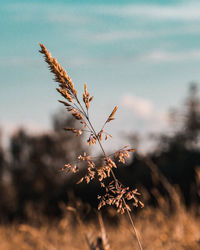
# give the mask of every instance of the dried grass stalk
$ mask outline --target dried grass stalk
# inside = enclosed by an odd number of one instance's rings
[[[137,190],[130,190],[129,187],[124,187],[116,177],[113,171],[113,168],[117,168],[116,162],[107,155],[101,143],[103,134],[105,134],[105,140],[112,136],[104,132],[105,125],[114,119],[114,116],[119,106],[115,106],[115,107],[104,124],[100,132],[96,132],[89,118],[89,112],[90,103],[93,99],[88,92],[86,83],[84,86],[83,99],[83,106],[78,97],[77,92],[72,81],[65,71],[55,58],[52,58],[50,53],[43,44],[40,44],[41,52],[44,56],[45,60],[49,66],[50,71],[55,75],[55,81],[59,83],[59,88],[56,89],[61,94],[65,101],[60,100],[59,102],[62,103],[75,119],[79,120],[84,129],[67,128],[63,128],[67,131],[69,131],[79,136],[84,132],[89,132],[89,137],[87,141],[89,146],[98,143],[102,150],[104,157],[104,165],[99,167],[95,163],[90,157],[84,153],[83,156],[78,157],[78,161],[85,161],[87,164],[87,174],[78,181],[78,183],[85,181],[88,183],[94,179],[98,179],[102,187],[105,191],[105,195],[97,197],[100,201],[99,206],[99,210],[102,206],[111,205],[116,207],[118,212],[122,214],[127,212],[129,219],[137,237],[139,248],[142,249],[141,244],[130,213],[131,207],[127,204],[131,199],[133,206],[143,206],[142,202],[137,198],[139,194]],[[128,157],[130,152],[134,152],[135,150],[126,146],[115,153],[113,158],[117,158],[119,162],[125,163],[125,159]],[[76,173],[78,169],[77,165],[66,164],[63,170],[67,170]],[[103,181],[109,177],[113,179],[111,182],[106,185]]]

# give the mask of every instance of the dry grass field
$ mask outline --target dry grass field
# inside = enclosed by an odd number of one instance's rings
[[[12,139],[11,162],[7,162],[3,152],[0,147],[0,160],[5,169],[10,165],[16,168],[10,168],[10,181],[6,182],[2,171],[1,197],[0,202],[1,207],[0,216],[1,221],[0,228],[0,250],[28,249],[46,250],[71,250],[75,249],[92,250],[127,250],[132,249],[139,250],[196,250],[200,249],[200,211],[199,207],[200,187],[199,148],[198,138],[199,128],[199,114],[194,107],[199,107],[199,101],[195,97],[196,89],[193,85],[191,93],[189,115],[182,130],[178,131],[173,137],[161,137],[162,147],[151,156],[146,157],[135,154],[134,164],[127,166],[127,171],[123,178],[124,182],[120,180],[123,175],[122,168],[118,169],[118,165],[125,164],[128,157],[136,149],[126,146],[109,155],[105,152],[102,141],[112,137],[103,128],[114,119],[118,106],[114,108],[103,125],[100,131],[95,130],[89,116],[90,103],[94,98],[90,96],[85,83],[81,102],[78,97],[77,92],[72,81],[60,64],[51,55],[44,45],[40,43],[41,51],[50,70],[59,84],[58,91],[64,99],[60,101],[75,120],[80,124],[80,128],[72,127],[64,127],[65,132],[69,132],[77,136],[87,134],[87,145],[99,144],[102,152],[101,158],[93,158],[87,153],[80,154],[74,162],[62,165],[58,158],[65,159],[67,154],[60,151],[61,143],[57,143],[57,139],[62,137],[62,146],[65,139],[61,134],[55,138],[50,136],[34,138],[29,137],[23,132]],[[59,185],[59,181],[51,182],[55,177],[52,171],[49,175],[44,172],[56,163],[62,166],[63,174],[78,174],[78,180],[74,183],[88,186],[94,181],[98,181],[99,186],[105,191],[97,195],[98,203],[98,211],[94,210],[96,199],[91,201],[93,193],[85,192],[81,202],[81,194],[82,188],[78,189],[70,195],[69,186]],[[140,193],[135,188],[123,185],[127,182],[131,186],[135,177],[141,178]],[[59,191],[61,187],[69,193],[68,198],[64,201],[68,204],[63,206],[63,197]],[[85,193],[90,199],[91,205],[84,203]],[[35,178],[31,179],[32,175],[31,168],[36,169]],[[55,209],[51,211],[49,204],[55,204],[51,201],[56,202]],[[82,166],[86,167],[86,173],[81,176]],[[36,206],[45,205],[42,209],[35,210]],[[74,149],[79,149],[80,142]],[[95,185],[90,187],[94,192]],[[115,169],[119,170],[116,175]],[[27,165],[29,169],[26,174]],[[145,205],[143,209],[143,201]],[[56,213],[59,209],[60,213]]]
[[[51,250],[58,249],[62,250],[67,249],[71,250],[80,249],[122,249],[126,250],[133,249],[138,249],[137,241],[133,237],[130,225],[125,216],[126,215],[120,216],[120,222],[114,226],[105,221],[104,226],[108,243],[106,248],[97,247],[97,239],[105,237],[102,233],[102,228],[97,220],[93,222],[84,223],[79,220],[79,224],[71,211],[67,211],[65,217],[60,221],[49,223],[45,222],[37,224],[33,219],[33,223],[25,224],[21,224],[15,223],[11,225],[4,226],[0,225],[0,232],[1,238],[0,245],[0,249],[14,250],[15,249],[36,249],[40,250],[45,249]],[[172,249],[181,250],[195,250],[200,249],[200,222],[199,217],[195,216],[193,211],[186,211],[182,205],[172,215],[166,207],[158,209],[147,207],[142,210],[135,218],[135,224],[139,232],[141,241],[144,249],[153,250],[159,249],[174,250]]]
[[[93,99],[88,92],[86,83],[84,86],[83,105],[77,96],[77,92],[72,81],[63,68],[50,53],[43,44],[40,44],[41,52],[44,56],[45,60],[59,85],[58,91],[66,101],[60,100],[60,101],[76,120],[80,122],[82,127],[80,129],[68,127],[65,127],[65,131],[73,133],[78,136],[85,132],[89,133],[88,144],[98,144],[102,150],[104,162],[98,167],[91,157],[85,153],[78,157],[78,162],[86,162],[88,166],[86,175],[81,178],[77,183],[86,182],[87,184],[96,178],[105,190],[105,194],[99,197],[99,208],[107,206],[107,215],[96,212],[91,209],[93,216],[81,213],[79,207],[75,206],[70,206],[63,208],[64,214],[63,218],[59,220],[48,220],[38,214],[34,209],[30,209],[28,218],[23,223],[16,222],[9,224],[1,224],[0,229],[1,238],[0,245],[0,249],[12,250],[17,249],[30,250],[28,249],[46,250],[66,250],[80,249],[97,250],[121,249],[126,250],[133,249],[158,250],[162,249],[171,250],[195,250],[200,249],[200,212],[198,207],[192,206],[186,209],[181,197],[176,187],[170,184],[165,176],[158,171],[156,165],[150,160],[145,161],[151,171],[153,184],[157,184],[161,183],[169,195],[168,199],[164,197],[158,189],[151,190],[156,200],[157,207],[147,205],[143,208],[138,208],[139,212],[133,213],[128,205],[132,199],[132,205],[136,206],[143,207],[143,203],[136,198],[139,194],[136,190],[132,190],[128,187],[124,187],[118,179],[113,169],[117,168],[116,162],[125,163],[125,158],[129,157],[129,153],[134,152],[134,149],[127,146],[117,151],[114,155],[115,160],[112,160],[110,155],[106,154],[101,142],[105,135],[105,140],[107,140],[108,135],[104,130],[105,125],[113,120],[118,107],[116,105],[101,129],[98,133],[94,128],[90,120],[88,111],[90,103]],[[64,169],[75,173],[80,170],[76,165],[66,164]],[[145,190],[141,190],[144,202],[148,200],[148,196],[145,200]],[[110,183],[104,182],[105,178],[111,178]],[[114,205],[117,209],[117,213],[113,207],[108,208],[108,205]],[[77,204],[76,197],[75,204]]]

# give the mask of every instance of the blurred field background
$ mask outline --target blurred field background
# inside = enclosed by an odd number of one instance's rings
[[[95,181],[89,184],[76,184],[86,170],[74,175],[60,171],[64,164],[72,162],[83,152],[87,152],[96,157],[101,157],[99,149],[94,146],[88,147],[83,137],[76,137],[63,131],[63,127],[72,127],[77,125],[57,103],[58,96],[55,90],[55,86],[39,52],[38,42],[43,42],[65,68],[74,81],[79,92],[83,91],[83,85],[86,80],[90,94],[95,96],[91,114],[98,129],[114,106],[119,104],[119,109],[115,120],[107,130],[115,137],[105,145],[107,152],[111,153],[128,143],[137,149],[125,166],[120,165],[115,171],[116,176],[124,185],[139,189],[145,208],[134,208],[133,217],[143,245],[144,249],[178,249],[192,250],[200,249],[200,96],[199,92],[200,40],[200,14],[198,1],[168,1],[164,3],[158,0],[146,1],[85,1],[20,1],[8,0],[0,4],[0,25],[1,32],[0,47],[0,184],[0,249],[103,249],[101,244],[106,238],[110,249],[138,249],[136,240],[131,233],[131,228],[125,215],[119,216],[113,208],[103,208],[99,216],[97,212],[97,195],[102,192],[99,184]]]

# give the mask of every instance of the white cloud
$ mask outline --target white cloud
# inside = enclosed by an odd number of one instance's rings
[[[87,34],[79,32],[75,34],[79,39],[86,40],[91,43],[106,43],[120,41],[140,39],[153,38],[158,37],[162,38],[166,38],[170,36],[192,35],[199,35],[200,33],[200,26],[195,24],[190,25],[189,23],[188,25],[182,26],[184,25],[180,25],[175,27],[170,27],[170,29],[165,30],[161,29],[151,30],[146,28],[142,29],[128,29],[126,30],[118,28],[109,32],[96,32],[95,34],[94,30],[92,33],[88,32]]]
[[[117,30],[115,31],[104,33],[99,33],[95,35],[92,36],[93,39],[96,39],[97,42],[112,42],[121,40],[132,39],[148,37],[153,35],[152,32],[148,31],[132,30],[125,30],[127,31],[121,30]]]
[[[132,95],[126,94],[122,99],[122,105],[126,108],[130,109],[131,110],[136,114],[143,118],[148,119],[152,114],[153,110],[153,106],[152,102],[143,98],[134,96]]]
[[[200,50],[183,51],[177,52],[171,52],[167,51],[157,50],[158,51],[153,51],[144,55],[139,56],[140,61],[141,60],[155,62],[168,62],[189,61],[200,60]]]
[[[183,4],[166,5],[160,6],[162,5],[146,5],[142,4],[142,5],[135,4],[119,6],[110,6],[98,9],[98,13],[99,12],[105,11],[103,12],[110,15],[115,15],[123,17],[135,17],[155,19],[177,20],[186,21],[200,21],[200,4],[198,3],[181,3]]]
[[[141,18],[142,20],[149,19],[167,20],[172,21],[176,20],[185,21],[200,21],[200,2],[194,2],[190,1],[185,1],[181,3],[177,3],[169,5],[149,4],[106,4],[94,4],[96,5],[83,4],[77,5],[65,3],[53,3],[47,4],[36,2],[38,3],[26,3],[6,4],[3,6],[4,10],[8,11],[14,14],[16,20],[21,21],[31,21],[33,18],[35,21],[35,15],[39,13],[41,14],[38,18],[41,20],[45,20],[51,22],[67,23],[78,24],[88,24],[93,21],[101,20],[101,15],[115,16],[127,18]],[[100,15],[99,18],[95,15]],[[23,12],[23,15],[20,14]]]
[[[150,100],[140,97],[128,94],[125,94],[122,98],[121,103],[124,108],[127,109],[131,110],[134,115],[135,113],[135,119],[142,119],[145,124],[148,123],[148,126],[149,130],[156,130],[163,127],[166,127],[168,122],[168,117],[166,113],[161,111],[157,111],[153,104]]]

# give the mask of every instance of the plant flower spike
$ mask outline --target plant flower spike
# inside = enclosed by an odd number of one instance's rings
[[[72,81],[60,64],[57,62],[56,58],[53,58],[50,53],[43,44],[40,44],[41,52],[44,56],[45,60],[48,65],[50,70],[55,77],[55,81],[59,84],[58,91],[65,100],[59,100],[66,108],[76,120],[80,121],[80,128],[63,128],[68,132],[74,133],[76,136],[80,136],[84,133],[89,133],[87,141],[88,145],[94,144],[98,143],[102,151],[104,158],[102,166],[97,166],[90,156],[85,153],[82,155],[78,156],[78,162],[85,162],[87,165],[87,174],[78,181],[79,184],[84,181],[88,183],[94,179],[98,179],[102,188],[105,190],[105,195],[96,197],[99,199],[99,204],[98,209],[106,205],[111,205],[116,207],[118,213],[122,214],[126,212],[135,233],[137,240],[139,249],[143,249],[136,229],[131,216],[131,208],[128,204],[131,200],[134,206],[144,206],[142,202],[138,200],[137,196],[140,195],[136,189],[131,191],[129,187],[124,187],[116,177],[112,168],[117,168],[116,161],[125,164],[125,160],[129,157],[129,153],[134,152],[134,149],[127,146],[117,151],[112,157],[106,154],[101,142],[103,140],[113,137],[104,131],[104,127],[110,122],[114,120],[115,113],[117,112],[118,106],[115,107],[102,127],[101,131],[96,131],[91,122],[89,116],[90,103],[91,103],[94,97],[89,94],[86,83],[84,86],[84,90],[81,102],[78,96],[77,92]],[[80,169],[75,165],[67,164],[61,169],[76,173]],[[107,185],[104,181],[108,178],[113,180]]]

